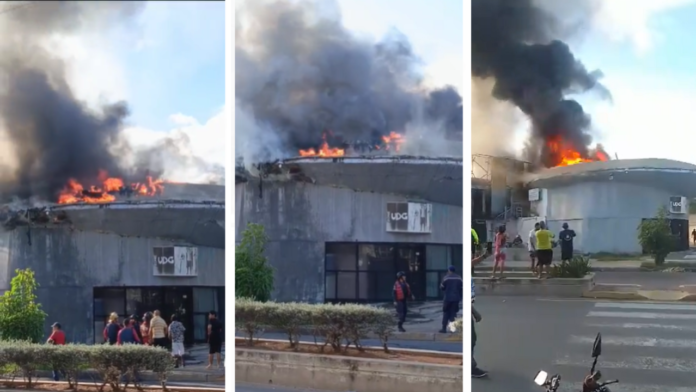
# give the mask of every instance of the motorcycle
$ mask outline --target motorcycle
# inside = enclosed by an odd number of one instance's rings
[[[523,247],[524,245],[523,241],[520,235],[518,234],[513,240],[513,241],[507,243],[507,245],[509,248],[518,247]]]
[[[608,386],[612,384],[619,383],[619,380],[612,380],[602,383],[599,382],[602,376],[600,370],[595,370],[599,356],[601,355],[601,347],[602,341],[600,332],[598,333],[594,342],[592,350],[592,354],[593,361],[590,373],[583,381],[582,392],[611,392]],[[539,386],[545,389],[546,392],[556,392],[560,385],[561,377],[559,373],[550,377],[547,372],[540,370],[534,378],[534,382]]]

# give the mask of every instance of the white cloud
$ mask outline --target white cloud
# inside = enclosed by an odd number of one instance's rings
[[[599,10],[594,21],[594,27],[616,42],[630,42],[639,54],[646,54],[659,41],[660,37],[659,25],[655,23],[658,16],[664,12],[671,11],[694,3],[695,0],[596,0]]]

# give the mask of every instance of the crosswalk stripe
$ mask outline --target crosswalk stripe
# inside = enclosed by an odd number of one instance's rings
[[[696,320],[696,313],[692,314],[676,314],[664,313],[642,312],[624,312],[602,311],[591,311],[586,315],[589,317],[599,317],[622,318],[632,318],[655,319],[663,319],[686,320]]]
[[[625,360],[619,361],[601,360],[601,369],[608,369],[645,370],[652,370],[678,372],[693,372],[696,367],[696,361],[688,359],[660,358],[653,357],[630,357]],[[554,361],[556,365],[567,366],[587,367],[588,363],[587,358],[574,358],[567,356]]]
[[[665,348],[677,348],[696,349],[696,340],[676,339],[667,339],[643,337],[620,337],[602,336],[602,345],[619,346],[650,347]],[[576,344],[591,345],[594,343],[595,337],[585,336],[578,336],[574,335],[570,337],[570,342]]]
[[[631,303],[609,302],[595,302],[595,308],[616,308],[621,309],[644,310],[668,310],[691,311],[696,311],[696,305],[684,304],[672,304],[650,303]]]
[[[640,330],[645,329],[661,329],[667,331],[681,331],[696,332],[696,326],[684,325],[657,324],[653,323],[603,323],[597,322],[595,323],[586,323],[587,326],[598,329],[598,330],[614,328],[621,329],[636,329]]]

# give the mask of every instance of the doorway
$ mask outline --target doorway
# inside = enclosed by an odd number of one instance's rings
[[[410,245],[397,245],[395,251],[395,264],[397,271],[402,271],[406,273],[406,278],[409,283],[412,293],[416,300],[423,301],[426,299],[426,279],[425,256],[425,245]]]

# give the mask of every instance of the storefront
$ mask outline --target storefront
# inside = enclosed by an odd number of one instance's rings
[[[168,322],[173,314],[177,314],[186,328],[185,339],[186,344],[205,342],[207,321],[209,312],[214,310],[218,312],[218,316],[224,323],[225,315],[225,287],[220,287],[163,286],[165,287],[95,287],[93,293],[94,343],[103,341],[102,334],[106,321],[111,313],[115,312],[123,318],[135,314],[141,316],[147,312],[160,311],[164,319]]]
[[[397,271],[404,271],[416,300],[432,300],[442,298],[440,283],[447,272],[449,266],[454,266],[460,274],[462,270],[462,245],[443,245],[388,243],[325,243],[325,302],[379,302],[392,300],[392,291]]]

